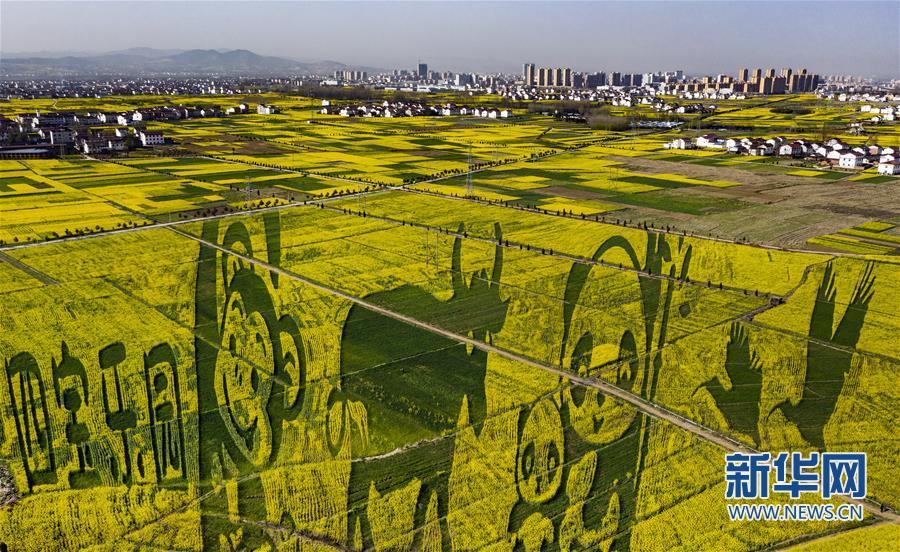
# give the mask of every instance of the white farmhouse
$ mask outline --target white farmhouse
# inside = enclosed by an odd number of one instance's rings
[[[49,131],[50,142],[54,145],[65,144],[70,144],[74,143],[75,137],[75,133],[71,129],[65,128],[56,128]]]
[[[801,150],[799,144],[795,142],[790,144],[783,144],[778,147],[777,151],[779,156],[792,156],[799,155]]]
[[[140,140],[143,146],[147,147],[150,146],[163,145],[165,142],[163,133],[159,131],[141,131],[139,135]]]
[[[896,175],[900,174],[900,163],[893,161],[885,162],[879,163],[877,170],[878,174],[885,175]]]
[[[840,154],[838,161],[838,166],[844,168],[855,169],[860,167],[863,159],[864,159],[860,153],[853,151],[849,151],[844,153]]]
[[[700,136],[696,139],[696,146],[699,148],[720,148],[725,145],[724,141],[720,140],[716,134],[708,134]]]
[[[683,150],[688,149],[693,149],[693,144],[691,140],[682,138],[677,138],[666,144],[663,146],[668,149],[679,149]]]
[[[95,153],[99,153],[103,151],[107,146],[107,144],[101,140],[96,139],[82,138],[80,142],[80,148],[83,153],[88,154]]]
[[[119,138],[111,138],[107,140],[107,146],[109,150],[114,151],[123,151],[127,149],[126,143],[123,139]]]

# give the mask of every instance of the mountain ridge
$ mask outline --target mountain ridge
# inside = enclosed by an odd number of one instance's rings
[[[0,63],[0,75],[8,77],[64,77],[110,75],[157,75],[166,74],[244,76],[326,75],[340,69],[358,69],[373,72],[381,69],[354,66],[330,60],[300,61],[282,57],[260,55],[246,49],[233,49],[225,50],[207,49],[167,50],[144,47],[134,47],[121,50],[92,54],[82,54],[33,56],[5,55]]]

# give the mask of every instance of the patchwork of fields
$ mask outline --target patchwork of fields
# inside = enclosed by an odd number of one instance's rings
[[[577,550],[762,550],[802,543],[806,550],[888,549],[900,539],[896,376],[900,365],[900,268],[893,217],[837,214],[805,252],[709,238],[706,224],[773,208],[766,198],[824,186],[895,186],[844,180],[848,174],[775,166],[776,178],[750,163],[720,156],[673,155],[658,148],[659,136],[618,135],[529,115],[508,124],[464,120],[343,120],[311,115],[311,101],[299,98],[283,116],[167,123],[174,149],[107,160],[73,158],[0,162],[0,475],[8,472],[20,497],[0,512],[0,541],[5,550],[481,550],[512,551]],[[725,505],[724,455],[738,450],[861,451],[869,455],[867,516],[861,521],[730,522]]]

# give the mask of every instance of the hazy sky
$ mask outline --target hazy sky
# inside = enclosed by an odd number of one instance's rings
[[[721,2],[405,2],[238,2],[216,1],[173,2],[83,1],[54,2],[1,0],[0,5],[0,52],[45,51],[107,51],[139,46],[163,48],[245,48],[258,53],[307,60],[328,59],[356,65],[411,68],[420,58],[436,70],[519,71],[523,62],[597,70],[640,71],[682,69],[692,73],[736,73],[739,67],[806,67],[814,72],[900,77],[900,2],[777,1]]]

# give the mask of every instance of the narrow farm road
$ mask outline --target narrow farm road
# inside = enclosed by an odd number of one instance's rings
[[[823,543],[827,540],[844,534],[861,532],[871,528],[884,525],[890,523],[887,521],[881,521],[874,523],[860,526],[856,526],[843,530],[835,531],[831,530],[804,540],[803,538],[795,539],[763,549],[767,551],[777,551],[792,550],[816,543]]]

